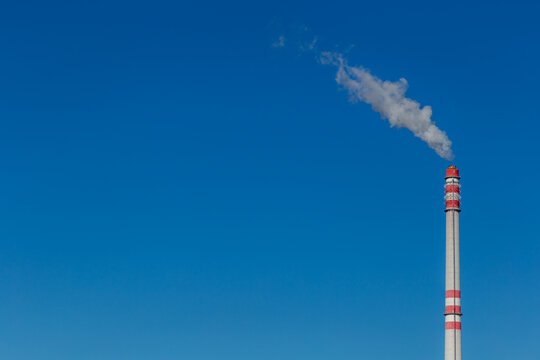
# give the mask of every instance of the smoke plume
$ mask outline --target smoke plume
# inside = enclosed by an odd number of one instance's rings
[[[423,140],[441,157],[450,160],[454,157],[451,148],[451,142],[444,131],[440,130],[431,119],[432,111],[430,106],[420,107],[419,103],[404,96],[408,86],[407,81],[403,78],[396,82],[384,81],[371,74],[363,68],[349,65],[340,53],[322,52],[320,58],[322,64],[331,64],[338,67],[336,82],[349,91],[351,101],[360,101],[370,104],[373,110],[379,113],[381,117],[388,120],[392,126],[407,128],[417,137]]]

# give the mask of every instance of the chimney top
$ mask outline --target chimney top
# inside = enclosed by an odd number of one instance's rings
[[[459,179],[460,178],[459,173],[459,171],[455,165],[450,165],[446,171],[446,177],[444,178],[455,178]]]

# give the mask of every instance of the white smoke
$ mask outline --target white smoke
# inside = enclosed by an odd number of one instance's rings
[[[431,106],[425,106],[421,108],[419,103],[404,96],[408,86],[407,81],[403,78],[396,82],[383,81],[362,68],[348,65],[342,55],[337,53],[323,52],[320,57],[322,64],[332,64],[338,67],[336,82],[348,90],[352,101],[362,101],[371,105],[373,109],[390,122],[391,126],[404,127],[410,130],[416,136],[423,140],[441,157],[450,160],[454,157],[451,148],[451,142],[444,131],[440,130],[431,119],[432,111]]]

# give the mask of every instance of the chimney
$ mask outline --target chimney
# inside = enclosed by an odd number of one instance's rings
[[[446,171],[445,183],[446,241],[446,281],[445,304],[445,360],[462,360],[461,349],[461,303],[460,280],[459,233],[460,198],[460,181],[459,171],[454,165],[450,165]]]

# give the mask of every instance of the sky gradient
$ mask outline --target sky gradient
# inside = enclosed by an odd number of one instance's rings
[[[335,82],[336,68],[321,65],[313,54],[290,44],[275,48],[280,35],[292,40],[305,25],[324,50],[346,52],[350,65],[365,67],[382,80],[408,79],[407,97],[433,108],[432,120],[448,134],[462,178],[461,265],[463,320],[463,351],[465,359],[539,359],[540,243],[537,180],[540,176],[538,141],[539,120],[540,5],[532,2],[341,2],[141,2],[137,1],[35,2],[22,1],[5,4],[0,15],[0,173],[0,358],[12,360],[176,359],[287,360],[431,360],[444,358],[444,170],[449,164],[408,130],[392,128],[368,104],[349,102],[349,95]]]

